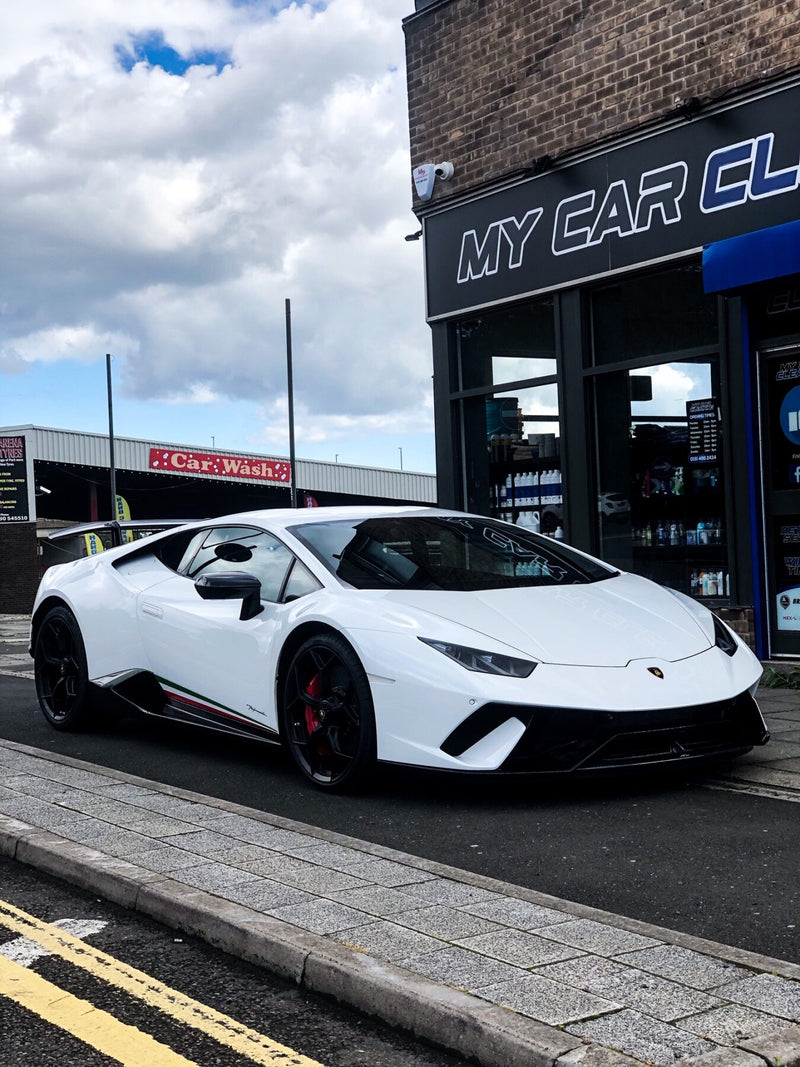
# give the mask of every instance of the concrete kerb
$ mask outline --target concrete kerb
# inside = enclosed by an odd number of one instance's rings
[[[578,1039],[404,970],[247,908],[188,887],[21,822],[0,816],[0,853],[77,885],[183,932],[200,937],[213,946],[264,967],[315,992],[321,993],[443,1047],[474,1059],[484,1067],[553,1067],[561,1055],[584,1046]],[[636,1063],[622,1056],[620,1064]]]

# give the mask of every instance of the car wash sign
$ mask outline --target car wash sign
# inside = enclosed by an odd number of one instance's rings
[[[793,87],[755,101],[689,120],[570,166],[550,171],[474,201],[435,211],[425,221],[428,316],[431,320],[594,278],[632,266],[671,258],[723,239],[800,219],[800,88]]]
[[[290,484],[291,465],[287,462],[269,459],[174,449],[150,448],[149,469],[172,474],[176,473],[193,476],[224,477],[242,480]]]

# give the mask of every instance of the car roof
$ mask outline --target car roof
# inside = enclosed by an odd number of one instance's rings
[[[240,523],[245,524],[256,522],[284,529],[300,525],[307,525],[327,521],[352,521],[382,517],[391,518],[402,516],[417,516],[448,515],[456,513],[442,509],[416,505],[392,506],[328,506],[309,508],[268,509],[231,514],[193,523],[198,526]]]

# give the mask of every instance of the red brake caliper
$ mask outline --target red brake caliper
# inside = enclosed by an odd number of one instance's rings
[[[319,725],[320,721],[316,710],[311,705],[305,704],[305,720],[309,737]],[[318,698],[321,694],[321,686],[319,674],[315,674],[310,681],[306,688],[305,692],[309,697]]]

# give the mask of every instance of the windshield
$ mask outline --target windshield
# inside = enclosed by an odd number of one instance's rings
[[[293,535],[310,549],[336,577],[359,589],[430,589],[458,591],[521,587],[582,584],[610,578],[618,572],[597,562],[585,558],[564,545],[504,523],[473,516],[404,516],[366,519],[362,521],[334,521],[306,524],[292,528]]]

